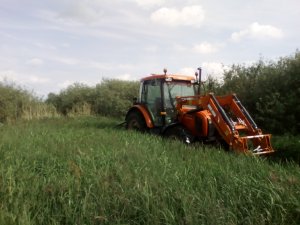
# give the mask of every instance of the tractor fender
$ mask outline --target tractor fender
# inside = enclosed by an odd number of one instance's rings
[[[135,105],[131,107],[128,111],[125,118],[127,118],[131,112],[136,111],[140,112],[142,114],[148,128],[153,128],[154,126],[153,122],[147,109],[142,105]]]

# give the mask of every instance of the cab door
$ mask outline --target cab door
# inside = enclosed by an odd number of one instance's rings
[[[141,102],[145,105],[149,112],[151,116],[153,122],[155,126],[161,126],[165,123],[163,123],[163,119],[161,113],[163,111],[162,92],[162,80],[160,79],[155,79],[151,80],[148,80],[144,81],[142,85],[141,96]]]

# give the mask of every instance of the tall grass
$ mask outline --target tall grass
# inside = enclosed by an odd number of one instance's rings
[[[36,119],[51,118],[56,118],[60,117],[56,109],[53,105],[44,103],[44,102],[35,101],[31,101],[29,104],[23,107],[19,117],[19,119],[28,120]]]
[[[37,121],[24,121],[11,126],[3,125],[0,130],[0,224],[169,224],[300,224],[300,171],[298,166],[292,163],[282,165],[259,158],[227,153],[217,149],[196,146],[192,147],[162,139],[152,135],[141,134],[113,128],[116,122],[105,118],[83,118],[49,119]]]

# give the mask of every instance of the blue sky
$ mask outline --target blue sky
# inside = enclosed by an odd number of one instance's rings
[[[104,78],[114,78],[128,80],[137,80],[152,73],[162,73],[163,68],[167,68],[169,73],[193,74],[197,67],[202,66],[205,74],[209,73],[216,77],[220,77],[223,68],[233,64],[240,63],[250,64],[257,61],[261,57],[267,60],[274,60],[294,53],[296,49],[300,47],[300,0],[255,0],[249,1],[227,0],[220,1],[214,0],[73,0],[0,0],[0,80],[6,80],[14,82],[29,90],[33,90],[37,95],[46,97],[49,92],[57,92],[75,82],[80,82],[90,85],[98,84]]]

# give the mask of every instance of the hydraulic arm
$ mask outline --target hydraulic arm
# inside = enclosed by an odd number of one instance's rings
[[[192,105],[196,107],[196,109],[203,110],[207,110],[211,114],[210,118],[215,127],[222,138],[229,146],[233,150],[239,152],[250,153],[258,155],[271,153],[273,150],[270,142],[271,134],[262,134],[262,131],[258,127],[248,112],[236,96],[237,95],[218,96],[214,96],[214,94],[209,94],[204,96],[179,97],[177,100],[177,109],[179,113],[184,105]],[[187,113],[184,113],[179,116],[183,116]]]

